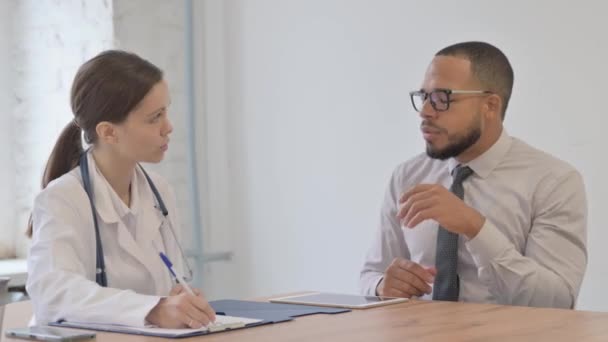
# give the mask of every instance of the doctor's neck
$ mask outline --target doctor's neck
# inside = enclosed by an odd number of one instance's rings
[[[97,145],[96,147],[92,149],[92,155],[98,169],[103,175],[117,194],[126,205],[130,208],[130,187],[133,173],[137,164],[133,161],[122,158],[115,152]]]

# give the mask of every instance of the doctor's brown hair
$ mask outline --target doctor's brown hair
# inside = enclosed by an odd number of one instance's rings
[[[142,100],[155,84],[162,80],[163,75],[160,69],[148,61],[132,53],[116,50],[109,50],[101,53],[83,64],[79,69],[72,84],[71,93],[71,106],[74,117],[66,126],[61,133],[55,145],[47,162],[43,175],[41,184],[42,190],[52,181],[74,169],[78,164],[80,155],[84,152],[81,135],[88,144],[96,144],[98,137],[96,131],[97,125],[102,122],[109,122],[117,124],[124,122],[129,114]],[[30,215],[26,234],[31,237],[33,232],[32,219]]]

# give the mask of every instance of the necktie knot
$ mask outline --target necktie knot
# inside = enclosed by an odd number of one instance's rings
[[[453,184],[460,184],[475,172],[470,168],[471,167],[459,165],[452,171],[453,177]]]

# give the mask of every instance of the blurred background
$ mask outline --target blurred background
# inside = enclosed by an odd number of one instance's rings
[[[435,52],[451,43],[480,39],[500,47],[510,59],[515,71],[515,87],[505,122],[508,132],[575,165],[585,178],[589,204],[589,262],[577,309],[608,311],[608,249],[602,246],[608,239],[608,212],[602,209],[608,190],[605,145],[607,107],[608,47],[605,40],[607,3],[599,0],[490,1],[327,0],[0,0],[0,166],[0,276],[11,276],[11,286],[17,289],[25,282],[28,241],[24,233],[32,202],[39,190],[42,169],[60,131],[72,117],[69,105],[69,91],[75,72],[82,63],[107,48],[131,50],[161,67],[171,88],[174,131],[166,160],[150,167],[166,176],[177,193],[188,254],[196,270],[196,285],[202,287],[210,299],[255,297],[305,290],[357,293],[359,271],[379,220],[380,203],[393,167],[423,151],[418,118],[409,101],[408,92],[419,88],[425,69]]]

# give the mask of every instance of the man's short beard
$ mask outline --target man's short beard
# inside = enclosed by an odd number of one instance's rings
[[[434,149],[432,147],[428,142],[426,148],[426,152],[429,157],[434,159],[445,160],[449,158],[456,157],[464,152],[477,142],[481,136],[481,126],[479,120],[476,125],[475,125],[468,131],[466,135],[460,137],[454,138],[448,137],[448,141],[451,141],[448,146],[440,150]]]

